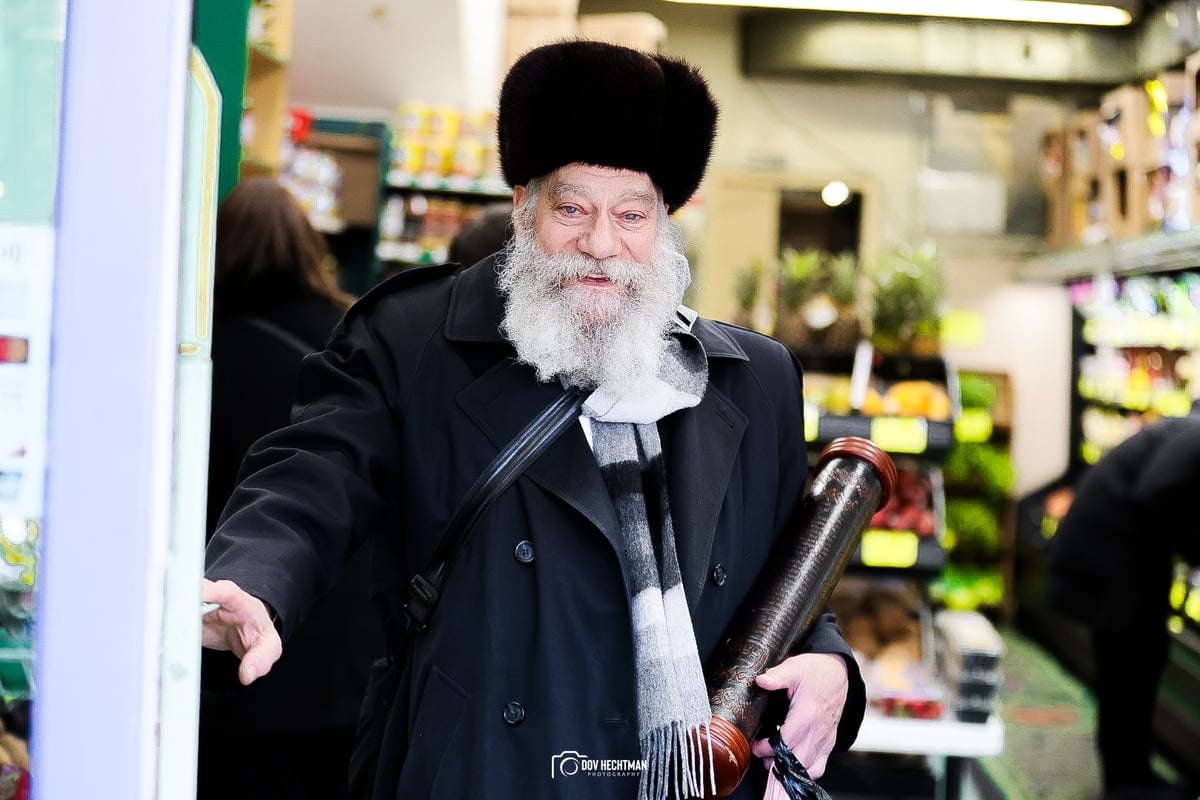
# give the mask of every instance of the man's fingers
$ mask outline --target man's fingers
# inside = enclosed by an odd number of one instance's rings
[[[280,657],[282,649],[279,637],[272,629],[269,633],[262,636],[256,644],[246,651],[242,657],[239,669],[239,678],[243,685],[248,685],[269,672],[272,666]]]
[[[757,676],[755,680],[758,686],[764,690],[771,691],[787,688],[789,685],[788,675],[777,667],[769,670]]]
[[[753,742],[751,749],[753,755],[765,759],[773,758],[773,749],[768,738],[762,738]]]
[[[202,645],[214,649],[231,651],[241,659],[239,678],[246,686],[269,672],[282,653],[282,644],[265,604],[230,581],[210,581],[205,579],[202,588],[202,596],[205,601],[218,603],[220,607],[203,617],[202,628]]]

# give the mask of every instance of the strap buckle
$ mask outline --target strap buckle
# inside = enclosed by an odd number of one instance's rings
[[[423,632],[427,629],[432,611],[439,599],[439,590],[424,575],[418,574],[411,579],[409,586],[409,600],[405,607],[405,612],[413,629],[419,632]]]

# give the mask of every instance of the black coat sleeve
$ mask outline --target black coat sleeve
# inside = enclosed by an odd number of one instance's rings
[[[856,739],[865,713],[866,701],[865,684],[858,663],[844,638],[832,612],[825,612],[817,619],[810,634],[804,641],[798,653],[823,653],[841,656],[845,662],[849,684],[847,698],[839,721],[835,752],[841,752],[849,749]]]
[[[372,329],[368,315],[349,316],[333,335],[326,351],[305,358],[291,424],[258,440],[246,455],[236,487],[206,553],[206,578],[228,579],[269,604],[278,613],[284,639],[298,626],[314,599],[333,584],[347,555],[388,513],[387,499],[399,473],[400,433],[393,410],[395,401],[384,387],[399,391],[400,381]]]

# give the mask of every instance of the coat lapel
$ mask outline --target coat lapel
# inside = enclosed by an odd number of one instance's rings
[[[529,367],[508,358],[499,362],[466,387],[457,398],[457,403],[498,449],[502,449],[536,416],[562,393],[558,384],[537,383]],[[580,426],[576,426],[559,437],[538,460],[527,468],[525,475],[588,517],[617,550],[620,540],[618,518],[599,469]],[[447,323],[447,336],[456,341],[503,344],[499,326],[503,311],[503,301],[494,288],[495,256],[463,272],[453,291]]]
[[[722,392],[710,386],[700,404],[693,408],[678,413],[659,426],[667,428],[664,443],[672,518],[685,593],[690,609],[695,609],[708,577],[710,556],[720,511],[746,425],[746,417]]]

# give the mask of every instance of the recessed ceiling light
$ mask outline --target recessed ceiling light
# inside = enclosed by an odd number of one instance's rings
[[[821,199],[827,206],[836,207],[844,204],[849,199],[850,191],[846,183],[839,180],[834,180],[825,185],[821,191]]]

